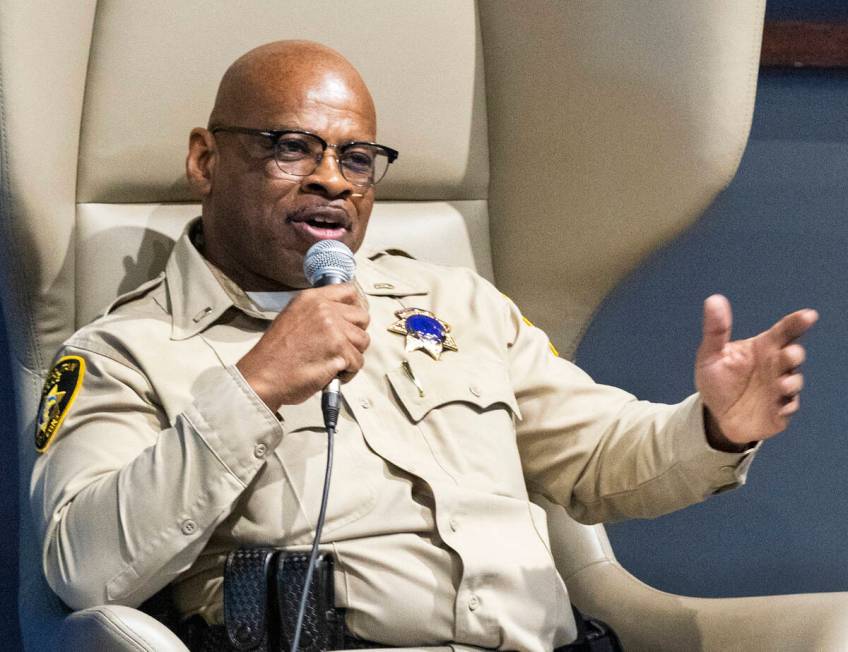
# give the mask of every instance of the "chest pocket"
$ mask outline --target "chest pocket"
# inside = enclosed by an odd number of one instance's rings
[[[418,428],[438,461],[456,480],[486,491],[524,497],[526,493],[515,436],[515,423],[521,416],[506,366],[495,360],[460,358],[448,354],[438,361],[419,355],[408,357],[408,364],[388,372],[387,378],[397,399],[409,420]]]

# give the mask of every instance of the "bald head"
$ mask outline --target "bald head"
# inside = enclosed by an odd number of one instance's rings
[[[244,54],[229,67],[220,84],[208,128],[192,129],[186,166],[189,183],[201,199],[205,255],[245,290],[268,290],[304,287],[303,256],[310,246],[320,239],[337,239],[356,252],[364,238],[374,201],[374,186],[357,185],[345,176],[338,148],[317,160],[313,171],[300,175],[278,164],[278,137],[263,132],[309,132],[332,148],[376,140],[376,120],[373,99],[359,74],[342,55],[322,45],[304,41],[281,41],[263,45]],[[304,143],[302,134],[284,141],[288,144]]]
[[[320,96],[322,102],[336,104],[339,109],[355,112],[376,127],[376,115],[372,98],[363,80],[355,68],[337,51],[315,42],[291,40],[268,43],[245,53],[231,65],[222,78],[210,118],[210,125],[260,126],[267,128],[292,125],[272,124],[281,104],[288,106],[301,105],[306,110],[309,103]]]

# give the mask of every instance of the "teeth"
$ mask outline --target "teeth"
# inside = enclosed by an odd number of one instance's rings
[[[329,218],[322,217],[318,216],[315,217],[311,220],[317,223],[328,224],[336,225],[337,223],[336,221]]]

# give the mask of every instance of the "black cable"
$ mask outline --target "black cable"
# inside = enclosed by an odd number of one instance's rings
[[[321,504],[315,531],[315,536],[311,551],[297,617],[291,652],[298,652],[302,626],[312,578],[317,559],[321,534],[325,519],[328,500],[333,459],[333,448],[335,428],[328,426],[326,430],[328,439],[327,448],[327,458]]]

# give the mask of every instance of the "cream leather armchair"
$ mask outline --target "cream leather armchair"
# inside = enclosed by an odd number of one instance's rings
[[[20,442],[21,524],[20,602],[23,636],[27,649],[186,650],[173,634],[137,609],[116,605],[96,607],[70,615],[45,584],[29,512],[27,479],[34,459],[33,421],[43,376],[61,342],[119,294],[159,272],[183,223],[200,211],[184,184],[182,167],[189,129],[206,121],[218,80],[231,59],[256,44],[281,38],[310,38],[340,49],[360,69],[373,92],[380,113],[380,138],[403,153],[382,188],[366,246],[395,246],[436,262],[471,266],[499,283],[569,356],[602,298],[643,257],[692,223],[733,176],[746,142],[753,107],[764,5],[763,0],[599,0],[594,2],[400,1],[345,3],[323,0],[220,2],[81,0],[71,3],[0,1],[0,214],[3,306],[10,329]],[[645,586],[618,565],[602,527],[576,524],[561,508],[546,504],[558,567],[577,606],[614,624],[628,650],[841,649],[848,647],[848,594],[705,600],[668,595]]]

